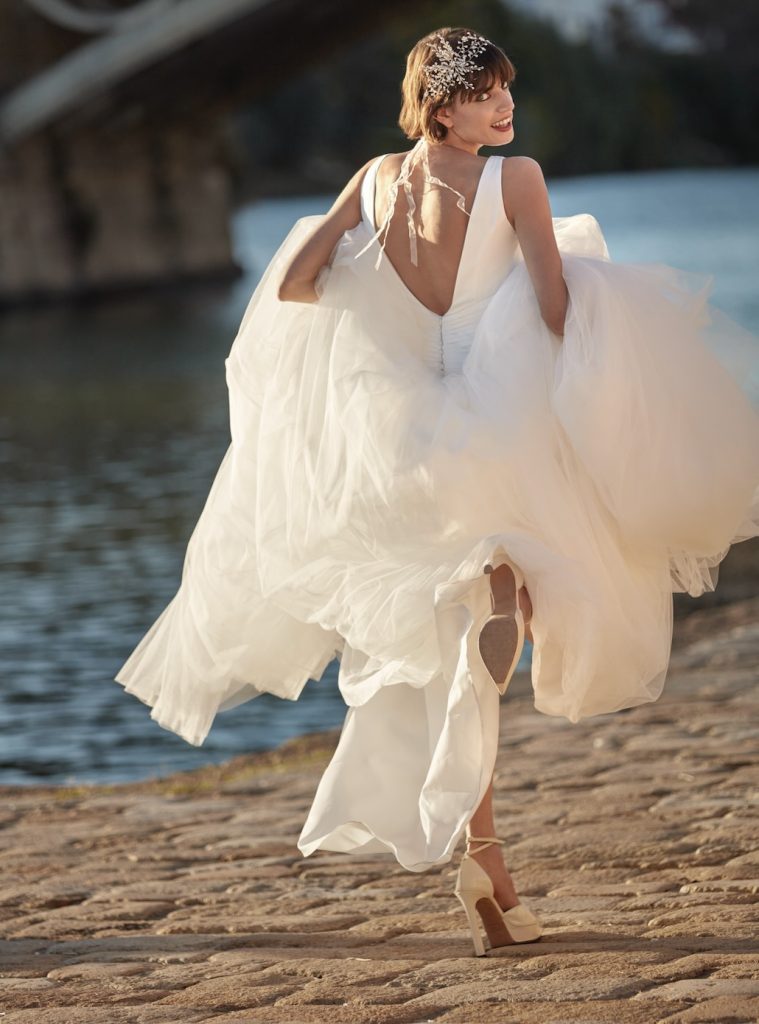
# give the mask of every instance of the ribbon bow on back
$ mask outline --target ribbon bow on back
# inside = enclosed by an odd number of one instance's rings
[[[464,195],[430,172],[427,141],[422,137],[408,153],[404,159],[398,175],[391,185],[388,194],[388,208],[382,223],[367,244],[354,258],[361,256],[384,233],[375,265],[375,269],[379,268],[387,237],[387,233],[398,195],[399,187],[403,187],[406,198],[407,208],[406,216],[409,235],[411,264],[418,266],[417,233],[414,218],[416,203],[412,191],[410,178],[415,164],[421,159],[424,181],[447,189],[457,196],[457,207],[469,217],[469,212],[466,208]]]

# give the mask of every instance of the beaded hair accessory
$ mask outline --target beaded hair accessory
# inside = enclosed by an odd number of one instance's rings
[[[483,70],[483,66],[475,62],[474,58],[478,56],[491,44],[487,38],[468,31],[457,40],[455,48],[438,32],[428,44],[438,59],[421,69],[427,84],[424,96],[437,99],[448,97],[457,87],[475,88],[469,78],[474,72]],[[405,157],[398,175],[389,188],[387,212],[381,224],[367,244],[354,258],[359,257],[384,234],[377,256],[375,268],[379,268],[384,250],[390,222],[397,200],[399,188],[404,188],[407,210],[406,216],[410,246],[410,259],[413,266],[418,266],[417,241],[417,232],[414,220],[416,205],[411,186],[411,174],[417,162],[421,162],[423,181],[449,190],[457,196],[457,206],[467,217],[471,214],[466,208],[464,195],[439,178],[431,174],[428,155],[429,147],[427,140],[422,137]]]
[[[439,99],[449,96],[458,87],[475,88],[469,78],[474,72],[483,70],[483,66],[475,62],[474,58],[480,55],[490,44],[486,38],[468,31],[460,37],[454,49],[451,43],[438,32],[428,44],[435,54],[437,60],[421,68],[426,84],[424,98]]]

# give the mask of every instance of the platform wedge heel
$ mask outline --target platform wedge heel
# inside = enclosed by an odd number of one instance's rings
[[[455,886],[454,893],[462,904],[467,917],[476,956],[484,956],[489,949],[511,944],[537,941],[542,936],[542,926],[535,916],[523,902],[505,911],[496,902],[492,881],[489,876],[467,850],[462,858]],[[467,841],[488,844],[505,842],[497,837],[468,837]],[[487,936],[488,946],[482,939],[479,918],[483,923]]]

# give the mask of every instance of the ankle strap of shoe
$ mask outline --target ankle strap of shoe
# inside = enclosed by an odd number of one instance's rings
[[[506,841],[498,837],[485,837],[467,836],[466,839],[467,844],[471,842],[485,843],[485,846],[481,847],[481,850],[494,843],[498,844],[502,844]]]

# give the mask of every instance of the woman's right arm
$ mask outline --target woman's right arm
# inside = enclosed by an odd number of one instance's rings
[[[536,295],[544,322],[555,335],[563,336],[568,302],[568,292],[563,276],[561,259],[553,229],[552,216],[546,185],[540,165],[530,157],[512,157],[503,161],[502,188],[505,213],[515,230]]]
[[[372,159],[356,172],[337,198],[328,212],[321,220],[318,227],[305,240],[294,254],[284,271],[278,287],[278,298],[282,301],[292,301],[310,303],[319,301],[315,282],[322,268],[327,264],[334,249],[344,232],[357,226],[361,219],[360,192],[362,180],[372,161]]]

